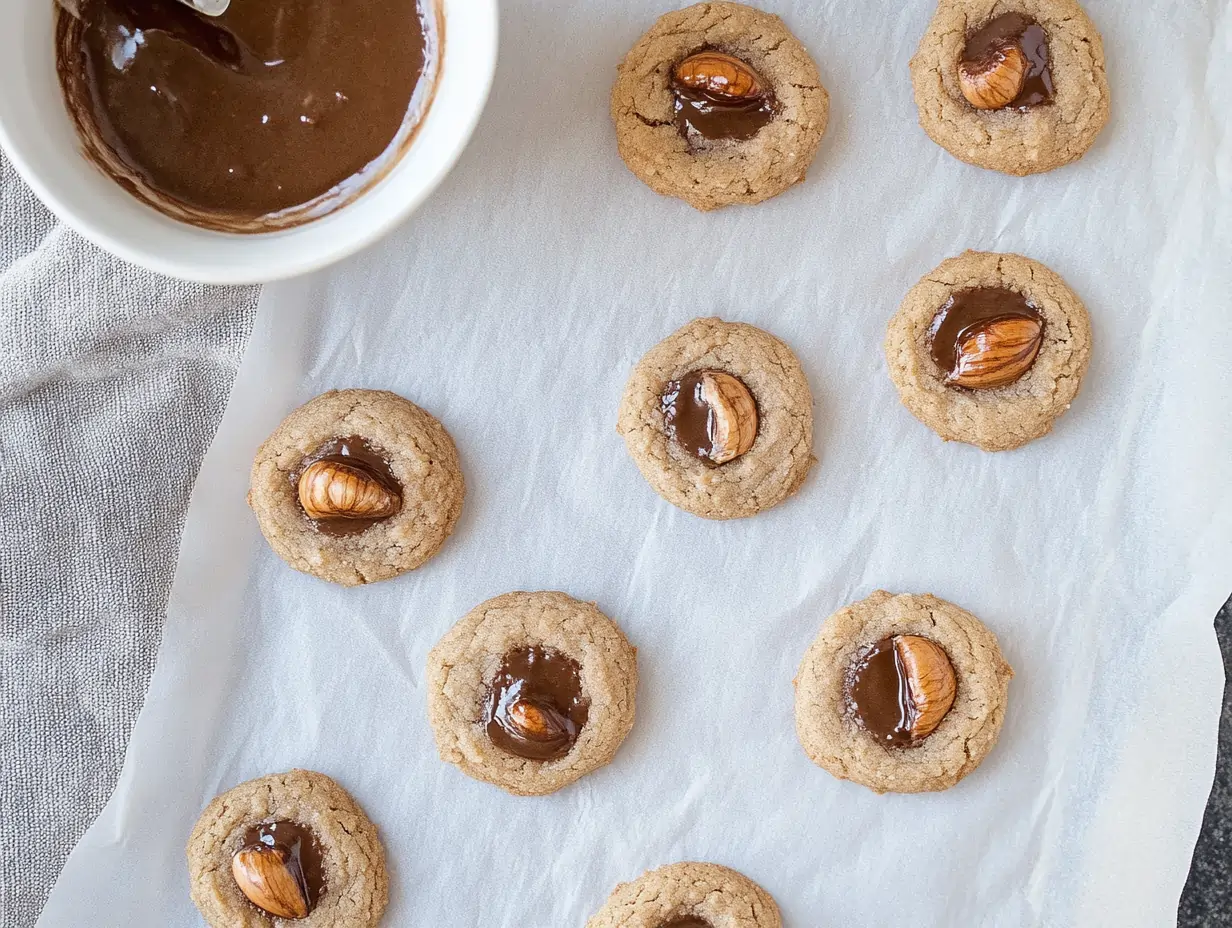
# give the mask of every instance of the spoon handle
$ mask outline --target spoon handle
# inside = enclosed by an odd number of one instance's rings
[[[207,16],[215,17],[223,14],[229,6],[230,0],[179,0],[184,4]]]

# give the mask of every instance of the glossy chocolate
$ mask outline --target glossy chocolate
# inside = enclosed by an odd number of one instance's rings
[[[861,726],[886,747],[905,747],[920,743],[935,731],[952,708],[956,697],[957,679],[948,655],[939,643],[923,636],[903,635],[883,639],[868,647],[847,670],[844,688],[847,708]]]
[[[582,692],[579,664],[555,649],[535,646],[515,649],[506,654],[486,694],[483,720],[489,738],[497,747],[519,757],[540,761],[559,759],[570,752],[588,718],[590,701]]]
[[[702,379],[706,371],[695,371],[665,385],[661,397],[661,405],[668,437],[707,464],[713,449],[713,414],[709,405],[702,398]]]
[[[849,705],[863,727],[882,742],[897,746],[906,746],[913,742],[911,731],[915,721],[915,713],[909,695],[906,674],[892,637],[876,642],[849,671],[847,682],[847,697]]]
[[[382,452],[359,435],[332,439],[320,446],[304,459],[291,477],[293,485],[298,486],[300,477],[309,466],[319,461],[330,461],[346,463],[363,471],[393,492],[400,495],[401,488]],[[341,536],[358,534],[389,517],[375,518],[336,518],[312,519],[305,515],[318,531],[328,535]]]
[[[63,10],[57,16],[57,68],[68,108],[90,156],[132,192],[159,208],[203,226],[248,231],[244,223],[275,216],[320,199],[380,160],[431,90],[431,75],[418,99],[415,91],[427,71],[435,74],[435,12],[425,16],[415,0],[235,0],[221,17],[209,18],[174,0],[76,0],[76,15]]]
[[[1043,319],[1036,306],[1020,293],[1002,288],[980,287],[955,291],[934,317],[929,330],[930,354],[939,369],[948,377],[953,375],[958,365],[959,347],[975,327],[997,319],[1016,318],[1030,319],[1043,325]]]
[[[1006,48],[1015,45],[1022,49],[1030,64],[1022,90],[1008,106],[1024,111],[1033,106],[1052,102],[1054,95],[1047,34],[1041,25],[1023,13],[1009,12],[996,17],[968,36],[963,53],[963,63],[977,70],[981,64],[989,61]]]
[[[722,92],[725,82],[715,81],[713,87],[705,89],[684,84],[678,74],[674,74],[671,83],[675,123],[682,136],[692,143],[700,141],[747,140],[753,137],[774,118],[777,109],[773,93],[759,89],[751,93]],[[750,66],[740,61],[751,77],[755,75]],[[730,57],[719,51],[717,57]],[[712,50],[701,50],[696,56]]]
[[[707,466],[719,466],[746,452],[755,439],[757,418],[751,393],[739,378],[722,371],[698,370],[665,384],[660,395],[660,407],[664,417],[664,426],[667,436]],[[737,420],[749,429],[741,435],[724,434],[724,425],[717,420],[715,410],[707,400],[706,381],[710,374],[712,382],[711,398],[725,387],[713,381],[724,381],[744,395],[743,403],[749,407]],[[730,410],[724,422],[729,429],[733,428]]]
[[[242,850],[265,848],[278,851],[286,862],[286,866],[296,880],[307,903],[310,913],[315,907],[325,887],[322,851],[311,829],[286,819],[254,825],[248,828],[243,837]]]
[[[774,118],[774,108],[769,98],[763,97],[735,102],[724,100],[704,91],[695,91],[684,88],[674,88],[674,111],[677,128],[686,139],[698,137],[707,141],[730,140],[741,141],[751,139]]]

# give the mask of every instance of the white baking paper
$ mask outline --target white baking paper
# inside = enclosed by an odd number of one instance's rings
[[[1222,673],[1211,620],[1232,587],[1232,215],[1231,8],[1226,1],[1086,3],[1105,36],[1115,115],[1082,163],[1022,180],[959,164],[918,129],[906,64],[933,11],[929,3],[771,2],[815,56],[832,98],[831,125],[806,183],[762,206],[703,214],[649,192],[620,163],[607,110],[615,63],[664,8],[661,2],[524,2],[505,4],[501,62],[486,116],[456,171],[402,230],[337,270],[269,288],[222,426],[197,479],[156,671],[113,799],[70,857],[39,925],[195,926],[182,849],[199,811],[214,795],[248,778],[303,765],[337,777],[380,825],[392,874],[387,926],[580,927],[619,882],[676,859],[714,860],[743,870],[776,896],[788,926],[1172,925],[1212,775]],[[1001,743],[969,779],[941,795],[877,796],[809,764],[794,735],[792,676],[826,615],[876,590],[934,592],[975,612],[996,632],[1016,673]],[[426,652],[475,603],[508,590],[548,588],[597,601],[639,647],[638,723],[613,764],[549,798],[513,798],[438,761],[424,710]],[[252,453],[289,410],[324,390],[352,386],[393,389],[437,414],[457,440],[469,490],[457,532],[434,561],[405,578],[347,591],[290,570],[265,546],[244,500]],[[1059,272],[1089,305],[1097,342],[1084,389],[1052,434],[1015,452],[993,454],[941,441],[900,406],[881,352],[884,328],[906,290],[937,263],[968,248],[1025,253]],[[795,348],[815,393],[816,469],[794,499],[750,520],[708,523],[661,502],[640,477],[614,428],[623,383],[640,355],[687,320],[710,313],[763,326]]]

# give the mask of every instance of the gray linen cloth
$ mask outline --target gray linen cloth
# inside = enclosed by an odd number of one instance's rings
[[[109,798],[153,667],[185,511],[198,466],[217,426],[255,314],[258,288],[210,288],[159,277],[109,257],[54,220],[0,154],[0,859],[6,862],[0,881],[0,926],[32,926],[69,851]]]
[[[32,926],[68,853],[110,796],[152,671],[187,504],[198,466],[218,424],[254,318],[258,288],[208,288],[155,276],[111,258],[53,220],[0,154],[0,861],[0,927]],[[1232,698],[1225,705],[1220,772],[1180,917],[1182,925],[1232,925],[1228,863]]]

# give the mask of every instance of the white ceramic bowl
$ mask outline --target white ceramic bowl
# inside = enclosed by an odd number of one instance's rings
[[[385,234],[420,205],[454,165],[477,123],[490,89],[497,53],[497,0],[438,0],[444,21],[444,50],[435,98],[409,149],[387,175],[353,201],[331,213],[300,226],[272,232],[240,235],[204,230],[167,217],[128,194],[84,157],[63,103],[55,69],[54,0],[7,0],[3,5],[7,25],[0,36],[0,143],[19,173],[50,210],[86,238],[123,259],[165,274],[201,282],[230,284],[264,282],[305,273],[344,258]]]

